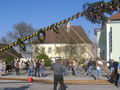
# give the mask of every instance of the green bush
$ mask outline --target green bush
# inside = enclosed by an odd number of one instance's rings
[[[10,63],[14,61],[14,57],[10,56],[6,56],[4,59],[4,60],[6,63]]]
[[[47,55],[43,53],[41,53],[37,56],[36,57],[36,58],[42,60],[40,59],[44,59],[45,65],[46,66],[51,66],[51,61]]]

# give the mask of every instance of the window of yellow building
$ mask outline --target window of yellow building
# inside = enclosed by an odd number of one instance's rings
[[[52,48],[50,46],[48,49],[48,54],[52,53]]]
[[[45,53],[45,49],[46,48],[42,47],[42,52]]]

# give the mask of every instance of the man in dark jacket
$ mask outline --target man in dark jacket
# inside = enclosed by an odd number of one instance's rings
[[[58,81],[60,83],[61,89],[64,85],[63,74],[63,67],[61,63],[60,64],[60,60],[56,60],[56,63],[53,64],[52,69],[54,73],[54,89],[52,90],[57,90]]]
[[[40,67],[41,65],[39,60],[37,60],[35,64],[36,64],[35,71],[35,77],[38,77],[36,76],[40,77]]]

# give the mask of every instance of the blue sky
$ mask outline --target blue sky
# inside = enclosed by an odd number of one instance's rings
[[[13,25],[21,22],[25,22],[32,25],[33,27],[37,29],[45,27],[52,24],[53,23],[60,21],[69,17],[77,13],[82,11],[82,7],[84,3],[89,2],[93,3],[91,2],[100,1],[98,0],[0,0],[0,37],[3,36],[5,36],[6,33],[13,30]],[[80,18],[70,22],[72,23],[70,24],[77,25],[81,25],[85,30],[88,34],[89,30],[92,32],[88,35],[92,37],[93,37],[93,29],[99,26],[100,25],[96,25],[92,24],[85,19],[86,18],[80,17]]]

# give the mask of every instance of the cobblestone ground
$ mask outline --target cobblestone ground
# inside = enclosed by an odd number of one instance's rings
[[[6,80],[0,80],[0,90],[53,90],[53,85],[45,84],[36,82],[32,83],[29,83],[24,81],[20,81]],[[120,86],[119,88],[114,86],[115,85],[66,85],[68,86],[67,90],[120,90]]]

